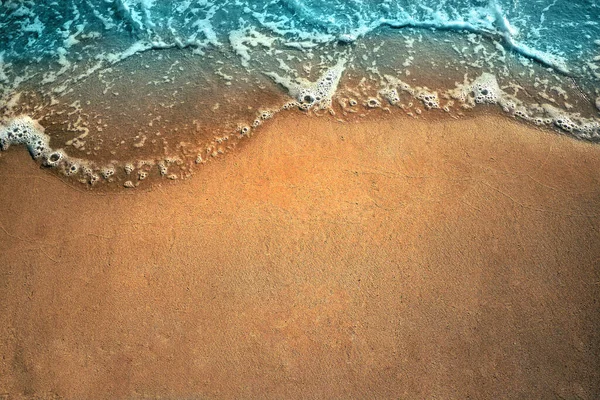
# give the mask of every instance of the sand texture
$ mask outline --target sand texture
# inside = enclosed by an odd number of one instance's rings
[[[92,399],[160,399],[491,398],[595,399],[600,396],[600,147],[490,116],[458,121],[429,122],[407,119],[344,124],[324,118],[291,116],[273,121],[239,149],[201,167],[191,180],[164,185],[146,193],[136,189],[112,195],[71,187],[35,165],[24,149],[12,148],[0,157],[0,399],[41,398]]]

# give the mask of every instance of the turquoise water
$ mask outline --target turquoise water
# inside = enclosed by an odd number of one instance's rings
[[[43,3],[23,1],[0,1],[0,145],[6,150],[12,145],[26,145],[34,158],[44,165],[88,183],[112,181],[130,188],[154,173],[175,179],[189,175],[194,165],[228,152],[282,112],[297,112],[351,120],[357,115],[370,112],[384,119],[381,109],[415,118],[458,116],[481,109],[496,109],[508,116],[584,140],[600,142],[600,3],[589,0],[517,1],[461,1],[335,0],[327,2],[313,0],[233,1],[187,0],[183,1],[131,0],[75,1],[58,0]]]

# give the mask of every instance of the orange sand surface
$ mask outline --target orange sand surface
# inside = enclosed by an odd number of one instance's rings
[[[149,192],[133,190],[111,195],[70,186],[35,166],[24,149],[13,148],[0,158],[0,399],[27,398],[111,399],[162,398],[166,399],[481,398],[599,398],[600,390],[600,148],[489,115],[463,121],[427,122],[406,119],[346,124],[327,119],[291,116],[273,121],[238,150],[203,166],[191,180],[163,185]]]

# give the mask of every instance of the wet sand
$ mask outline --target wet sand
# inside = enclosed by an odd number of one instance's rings
[[[73,188],[35,166],[24,149],[12,148],[0,157],[0,398],[128,399],[133,398],[197,399],[256,398],[599,398],[600,386],[600,147],[490,116],[466,120],[427,123],[409,119],[343,124],[326,119],[288,116],[274,121],[239,149],[202,167],[191,180],[163,185],[149,192],[98,193]]]

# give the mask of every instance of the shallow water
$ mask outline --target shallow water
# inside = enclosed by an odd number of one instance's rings
[[[190,175],[196,166],[230,151],[282,112],[300,112],[348,121],[367,116],[378,118],[399,114],[414,118],[447,118],[495,108],[507,116],[590,141],[600,141],[600,4],[594,1],[398,1],[318,0],[228,1],[191,0],[179,1],[139,0],[72,1],[60,0],[51,2],[0,1],[0,145],[4,151],[14,145],[25,145],[41,164],[86,183],[112,183],[116,186],[136,187],[155,175],[177,180]]]

